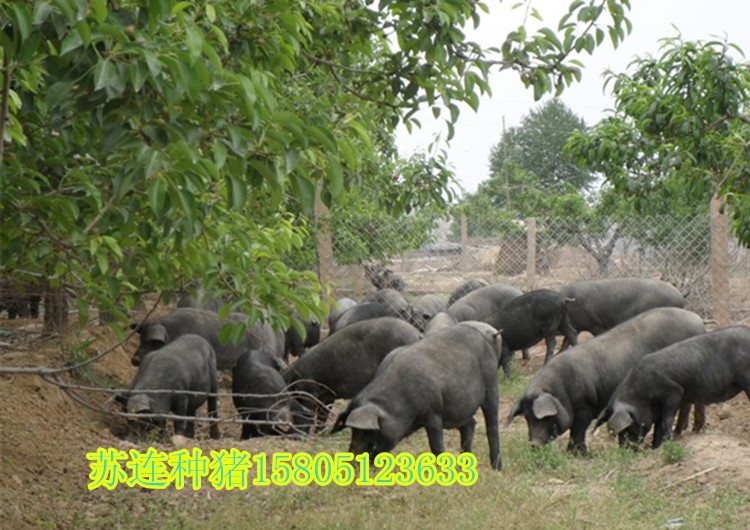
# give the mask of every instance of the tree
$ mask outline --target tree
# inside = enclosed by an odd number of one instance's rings
[[[512,161],[526,172],[535,176],[538,180],[537,185],[549,193],[560,193],[569,185],[575,190],[583,192],[588,191],[597,177],[589,170],[577,166],[570,156],[563,153],[563,148],[571,133],[586,130],[585,121],[574,113],[560,99],[552,99],[524,116],[519,127],[512,127],[503,133],[499,142],[492,149],[490,157],[490,172],[492,177],[498,177],[507,181],[506,189],[501,192],[499,200],[504,196],[507,201],[513,197],[515,188],[522,184],[512,180],[512,172],[506,171],[506,165]]]
[[[563,154],[563,148],[569,136],[573,131],[586,129],[585,122],[571,111],[558,99],[552,99],[524,117],[520,126],[511,128],[504,132],[499,143],[493,147],[490,157],[490,178],[480,184],[476,192],[468,195],[462,200],[462,209],[471,213],[468,223],[468,233],[474,237],[486,237],[490,235],[512,237],[523,233],[523,228],[519,222],[531,217],[536,218],[541,229],[553,222],[559,225],[560,219],[573,219],[569,226],[578,226],[579,220],[587,215],[590,208],[583,193],[587,190],[595,178],[592,172],[578,168],[570,157]],[[569,230],[556,231],[556,236],[570,238]]]
[[[330,206],[361,178],[386,184],[390,175],[363,170],[371,157],[392,162],[390,154],[379,152],[398,124],[418,125],[413,114],[426,104],[437,114],[445,103],[450,134],[461,101],[476,109],[491,68],[514,68],[538,97],[551,90],[559,91],[581,76],[575,52],[592,52],[608,32],[616,45],[630,28],[624,13],[630,1],[573,2],[557,33],[545,28],[530,36],[522,28],[510,35],[500,50],[484,50],[466,39],[462,29],[468,23],[478,24],[486,5],[472,0],[451,0],[427,3],[420,0],[382,1],[375,10],[366,3],[346,0],[176,1],[41,0],[20,2],[0,1],[0,52],[2,56],[2,102],[0,106],[0,274],[45,282],[52,291],[73,293],[83,316],[91,303],[124,317],[140,292],[169,292],[198,279],[208,287],[233,293],[237,305],[256,319],[266,308],[273,323],[288,326],[288,303],[322,317],[320,288],[314,275],[288,267],[309,237],[304,215],[311,212],[317,191]],[[413,184],[411,199],[393,205],[404,212],[427,196],[445,196],[438,189],[445,181],[442,172],[425,171]]]
[[[606,82],[611,85],[616,102],[613,114],[600,122],[590,132],[573,135],[566,149],[582,165],[602,172],[615,191],[630,197],[637,211],[651,211],[665,205],[684,214],[706,214],[710,196],[722,196],[731,207],[734,232],[743,244],[750,244],[750,197],[746,184],[750,175],[750,118],[747,113],[747,102],[750,95],[750,64],[738,61],[731,55],[742,50],[724,41],[684,42],[678,37],[662,40],[661,56],[636,58],[624,74],[609,73]]]

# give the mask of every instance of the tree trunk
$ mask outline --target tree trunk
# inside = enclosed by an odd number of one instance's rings
[[[56,288],[52,288],[48,287],[45,294],[44,301],[44,323],[42,332],[43,336],[50,336],[62,333],[66,327],[68,322],[68,310],[67,295],[62,287]]]

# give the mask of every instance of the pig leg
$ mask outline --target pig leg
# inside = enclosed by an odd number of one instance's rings
[[[693,427],[692,432],[697,433],[701,431],[705,427],[706,421],[706,411],[705,404],[698,404],[694,404],[693,417]]]
[[[691,405],[690,403],[684,403],[680,405],[680,406],[674,433],[675,433],[675,437],[679,437],[685,431],[688,426],[689,422],[689,417]]]
[[[469,422],[459,427],[460,436],[461,442],[461,452],[471,452],[473,439],[476,423],[476,422],[472,417]]]
[[[217,406],[217,402],[218,384],[216,376],[212,381],[210,388],[210,393],[207,399],[208,416],[212,419],[218,419]],[[210,437],[213,439],[220,439],[220,434],[218,422],[211,422],[209,429]]]
[[[435,415],[427,421],[425,428],[427,432],[428,439],[431,452],[436,456],[446,451],[444,440],[443,424],[442,419],[440,416]]]
[[[546,347],[546,353],[545,357],[544,364],[547,364],[552,358],[554,354],[554,350],[556,345],[556,337],[554,331],[545,337]]]
[[[505,377],[508,378],[510,377],[510,363],[511,353],[505,343],[503,343],[501,351],[500,360],[500,366],[502,367]]]
[[[188,416],[188,407],[189,397],[185,395],[177,395],[173,398],[172,411],[176,416]],[[193,438],[194,433],[194,422],[189,422],[183,419],[174,419],[174,431],[175,435],[181,435]],[[191,431],[190,435],[187,434],[188,430]]]
[[[247,423],[243,423],[242,428],[240,440],[245,440],[251,438],[253,435],[253,429],[251,424]],[[243,420],[248,420],[250,415],[245,414],[241,416]]]
[[[651,448],[656,449],[665,441],[671,439],[672,431],[672,427],[676,415],[680,405],[682,394],[678,396],[671,396],[667,399],[662,407],[661,418],[655,422],[654,429],[654,434]]]
[[[523,350],[522,348],[522,357],[524,361],[529,361],[530,359],[530,352],[528,348],[524,348]]]
[[[586,410],[579,411],[576,411],[576,416],[570,430],[570,438],[567,450],[575,454],[583,455],[587,455],[587,448],[585,442],[585,435],[588,427],[594,418],[593,414]]]
[[[563,334],[564,338],[563,344],[567,347],[573,346],[577,346],[577,340],[578,334],[577,330],[573,327],[571,323],[568,315],[566,314],[562,320],[558,329]],[[563,349],[561,345],[561,350]]]
[[[490,399],[490,402],[482,407],[483,416],[484,416],[490,452],[490,461],[492,468],[498,471],[502,471],[502,461],[500,453],[499,422],[499,414],[498,399],[495,394],[494,399]]]
[[[185,436],[189,438],[194,438],[195,432],[195,422],[192,420],[188,420],[187,422],[186,420]]]

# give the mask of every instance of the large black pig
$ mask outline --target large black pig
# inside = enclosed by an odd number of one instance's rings
[[[444,299],[438,295],[434,294],[425,294],[413,302],[408,309],[408,321],[420,331],[424,331],[427,324],[436,314],[447,310],[447,305]]]
[[[241,354],[249,350],[265,348],[276,353],[280,359],[284,354],[284,332],[274,331],[269,324],[257,322],[249,328],[237,345],[232,340],[222,343],[219,337],[220,330],[224,324],[247,322],[247,315],[240,313],[230,313],[224,322],[220,321],[216,312],[197,308],[178,308],[168,315],[139,324],[132,324],[132,328],[138,331],[140,338],[140,345],[130,361],[137,367],[148,353],[158,349],[185,334],[198,334],[210,343],[216,354],[216,361],[218,369],[231,369]]]
[[[380,452],[390,451],[403,439],[422,427],[426,428],[431,452],[437,455],[445,451],[443,428],[457,428],[461,433],[461,452],[471,452],[477,409],[481,408],[485,419],[492,467],[498,471],[502,469],[498,423],[499,396],[497,370],[501,348],[499,333],[488,324],[476,322],[464,322],[434,332],[420,341],[393,351],[385,358],[372,381],[356,395],[335,422],[333,432],[350,426],[352,435],[349,451],[355,454],[368,453],[371,459]]]
[[[344,311],[331,325],[329,329],[329,336],[352,324],[381,317],[394,317],[401,318],[401,314],[395,310],[388,304],[377,302],[364,302],[355,305]]]
[[[562,333],[574,346],[577,342],[577,333],[569,321],[567,308],[572,299],[566,298],[556,291],[545,289],[539,289],[521,295],[511,300],[503,307],[499,313],[488,319],[489,324],[501,331],[503,342],[503,351],[500,362],[506,377],[510,372],[510,359],[514,351],[530,348],[544,338],[546,344],[545,364],[553,357],[557,333]]]
[[[337,398],[348,399],[352,397],[370,382],[383,358],[395,348],[418,341],[421,337],[420,333],[411,325],[405,321],[394,317],[380,317],[349,325],[312,348],[296,362],[289,366],[282,374],[290,389],[308,392],[326,404],[331,403]]]
[[[686,310],[675,308],[657,308],[637,316],[601,335],[580,344],[553,357],[530,382],[521,398],[513,405],[508,418],[509,424],[515,416],[523,415],[527,421],[529,441],[535,446],[542,445],[570,430],[569,451],[586,452],[585,437],[586,429],[607,405],[610,398],[617,386],[642,357],[679,341],[705,332],[704,323],[700,316]]]
[[[141,364],[128,392],[118,398],[125,406],[127,412],[137,414],[163,414],[172,413],[179,416],[195,416],[196,411],[203,403],[207,402],[209,418],[217,418],[217,370],[214,350],[210,344],[200,336],[189,334],[178,337],[170,343],[146,356]],[[165,420],[157,418],[142,419],[144,420],[128,420],[129,429],[128,438],[132,440],[155,426],[164,430]],[[174,419],[174,433],[190,437],[194,435],[194,421]],[[210,434],[212,438],[219,438],[218,423],[212,422],[210,426]],[[202,392],[206,394],[183,393],[179,391]]]
[[[241,435],[241,440],[256,436],[278,435],[291,432],[294,424],[301,430],[306,420],[301,414],[305,409],[299,402],[285,394],[286,383],[276,367],[274,353],[264,349],[246,352],[240,356],[232,372],[232,384],[233,402],[242,419],[254,421],[251,423],[243,423]]]
[[[459,299],[449,306],[447,311],[459,322],[469,320],[480,321],[490,323],[488,319],[496,316],[505,305],[511,300],[523,294],[521,290],[511,286],[502,284],[494,284],[473,290]]]
[[[750,329],[744,325],[722,329],[684,340],[643,357],[614,392],[607,407],[597,419],[597,426],[607,421],[611,431],[618,435],[621,445],[641,443],[653,425],[654,429],[652,447],[656,448],[672,436],[672,426],[676,415],[686,404],[703,405],[729,400],[743,390],[750,399]]]
[[[686,305],[683,295],[672,285],[661,280],[645,278],[613,278],[578,282],[564,287],[559,292],[564,296],[575,300],[568,305],[569,318],[572,326],[579,332],[587,331],[593,335],[598,335],[639,314],[657,307],[673,307],[682,308]],[[562,348],[568,347],[568,342],[564,340]]]
[[[449,306],[453,304],[453,303],[467,294],[477,289],[490,285],[487,280],[480,278],[474,278],[467,281],[457,287],[450,293],[448,301]]]

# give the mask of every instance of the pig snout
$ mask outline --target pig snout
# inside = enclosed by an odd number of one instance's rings
[[[529,441],[532,447],[540,447],[548,443],[557,436],[556,425],[545,422],[534,422],[529,424]]]
[[[532,448],[539,448],[546,444],[546,440],[538,438],[530,438],[529,440]]]

